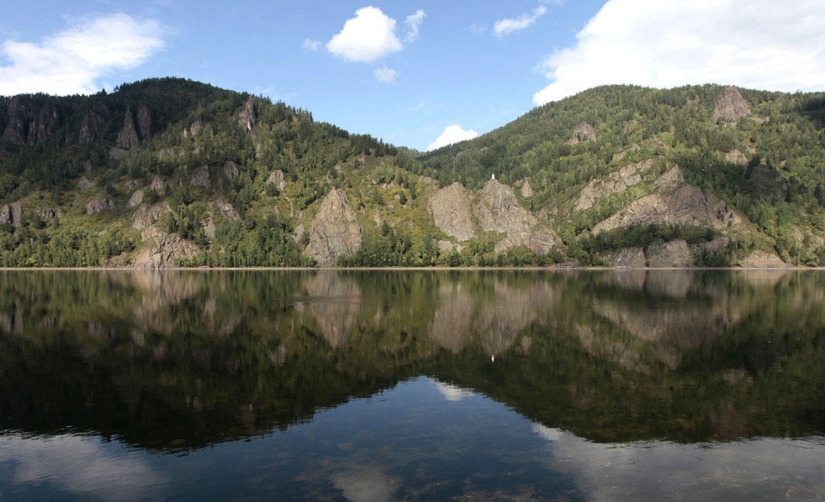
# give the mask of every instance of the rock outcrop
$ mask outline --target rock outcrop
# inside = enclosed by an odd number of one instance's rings
[[[211,188],[211,183],[209,167],[210,166],[204,165],[195,172],[191,177],[190,181],[190,185],[194,186],[198,186],[206,188]]]
[[[115,208],[115,204],[113,200],[106,197],[97,197],[86,204],[85,210],[86,214],[92,214],[99,213],[105,210],[110,210]]]
[[[134,267],[142,269],[158,269],[177,266],[178,260],[195,258],[198,250],[195,245],[177,235],[163,232],[153,226],[143,231],[143,241],[150,245],[137,253],[134,262]]]
[[[648,172],[654,164],[649,158],[648,160],[634,164],[630,164],[621,168],[620,170],[612,173],[605,179],[597,179],[590,182],[582,191],[576,205],[576,211],[580,211],[589,209],[594,206],[597,202],[611,195],[618,193],[623,192],[629,188],[638,184],[642,181],[642,175]]]
[[[118,134],[116,142],[117,147],[126,150],[140,146],[140,141],[131,108],[127,106],[122,127]]]
[[[471,194],[460,184],[456,182],[451,185],[440,190],[431,197],[428,204],[428,211],[433,216],[436,226],[446,234],[460,241],[466,241],[475,236],[475,224],[473,220],[471,206]]]
[[[681,239],[662,243],[656,243],[652,244],[647,248],[646,253],[649,267],[656,268],[690,267],[694,265],[694,259],[686,241]]]
[[[612,257],[608,260],[608,264],[614,267],[637,268],[645,268],[647,265],[647,261],[643,249],[639,247],[632,247],[621,250],[617,255]]]
[[[744,268],[787,268],[788,266],[780,257],[773,253],[757,250],[742,261],[741,266]]]
[[[239,121],[241,125],[247,132],[251,132],[256,124],[256,116],[253,102],[251,97],[245,102],[243,111],[239,115]]]
[[[363,230],[357,219],[355,211],[349,206],[347,196],[343,191],[333,188],[322,202],[311,227],[309,242],[305,251],[307,255],[315,259],[319,266],[326,267],[334,265],[340,257],[356,252],[361,248]]]
[[[109,111],[107,107],[101,103],[95,103],[83,118],[78,135],[78,141],[87,144],[98,140],[103,133],[103,127],[108,119]]]
[[[489,232],[507,233],[506,237],[496,245],[495,252],[501,253],[513,248],[523,246],[527,247],[539,255],[545,255],[558,244],[558,239],[551,230],[539,222],[533,215],[518,204],[513,188],[502,184],[493,179],[487,182],[477,195],[478,202],[473,209],[483,230]]]
[[[282,191],[287,188],[287,183],[283,171],[279,169],[277,169],[271,173],[267,179],[267,184],[274,186],[277,190]]]
[[[720,229],[740,223],[741,219],[734,213],[711,191],[686,184],[679,168],[675,167],[658,179],[656,192],[635,201],[623,210],[613,215],[594,227],[593,232],[595,234],[621,227],[656,224],[709,226],[713,228]]]
[[[48,104],[36,104],[30,101],[24,96],[16,96],[9,101],[7,111],[6,124],[2,136],[4,140],[20,145],[34,145],[53,136],[59,125],[59,116],[56,108]]]
[[[13,203],[0,207],[0,224],[11,225],[18,228],[22,226],[22,220],[23,212],[21,203],[18,201]]]
[[[593,128],[590,124],[583,122],[576,126],[572,135],[568,143],[574,146],[584,141],[593,142],[597,141],[597,137]]]
[[[752,116],[751,108],[741,95],[736,87],[731,86],[727,88],[715,103],[712,115],[712,120],[717,123],[728,123],[735,124],[741,117]]]

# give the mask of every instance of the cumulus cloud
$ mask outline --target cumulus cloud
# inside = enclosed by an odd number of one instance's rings
[[[428,151],[430,151],[459,142],[472,139],[478,137],[478,133],[473,130],[465,130],[459,124],[454,124],[445,128],[445,129],[439,137],[428,146]]]
[[[547,7],[542,5],[537,8],[530,14],[524,14],[518,18],[514,19],[503,19],[496,22],[493,28],[493,34],[498,37],[501,38],[515,31],[522,30],[527,28],[532,25],[542,16],[547,12]]]
[[[164,46],[163,37],[166,31],[158,22],[151,20],[139,20],[125,14],[114,14],[76,22],[70,29],[43,39],[40,43],[22,42],[7,40],[2,44],[0,51],[11,64],[0,66],[0,95],[41,92],[60,95],[93,93],[101,88],[96,80],[114,71],[135,68]]]
[[[396,70],[383,66],[381,67],[376,69],[374,73],[376,80],[381,83],[394,83],[396,79],[399,74]]]
[[[577,36],[577,45],[554,52],[535,68],[547,76],[551,84],[534,95],[533,102],[538,105],[557,100],[595,86],[609,84],[632,84],[664,88],[682,85],[708,83],[731,84],[752,88],[786,91],[825,90],[825,0],[778,3],[774,0],[700,0],[689,2],[678,0],[609,0]]]
[[[472,391],[456,386],[455,385],[434,380],[437,389],[447,401],[454,402],[458,402],[465,398],[471,397],[475,395]]]
[[[346,21],[343,29],[328,42],[326,47],[333,54],[347,61],[354,62],[373,62],[401,50],[402,45],[395,33],[397,22],[383,13],[380,9],[370,6],[357,10],[356,17]]]
[[[405,42],[411,42],[417,40],[419,36],[419,29],[425,17],[425,14],[423,10],[418,10],[415,14],[411,15],[406,18],[405,24],[407,27],[407,34],[405,38]]]

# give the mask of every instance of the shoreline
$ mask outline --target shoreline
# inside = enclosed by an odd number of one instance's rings
[[[172,271],[177,272],[186,271],[191,272],[254,271],[370,271],[427,271],[431,272],[446,271],[535,271],[558,272],[587,271],[824,271],[825,267],[801,267],[797,266],[775,267],[645,267],[641,268],[621,267],[546,266],[514,267],[440,267],[436,266],[424,267],[182,267],[140,268],[125,266],[96,266],[94,267],[0,267],[0,272],[29,271],[110,271],[133,272],[161,272]]]

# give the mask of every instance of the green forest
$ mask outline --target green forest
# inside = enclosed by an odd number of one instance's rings
[[[611,265],[622,250],[654,246],[675,241],[686,243],[693,257],[689,266],[738,266],[757,250],[795,266],[825,266],[825,94],[769,92],[726,88],[715,84],[662,90],[630,86],[599,87],[534,109],[513,122],[475,139],[425,154],[314,120],[311,112],[265,98],[182,79],[164,78],[140,81],[89,96],[26,95],[0,98],[0,267],[173,266],[242,267],[316,266],[312,240],[319,236],[314,219],[332,188],[343,191],[360,227],[360,244],[334,260],[340,266],[547,266],[555,264]],[[519,205],[559,239],[549,250],[521,244],[502,249],[502,232],[480,229],[470,239],[458,240],[435,222],[430,202],[438,191],[457,182],[476,195],[492,177],[513,190]],[[683,184],[710,201],[721,200],[730,223],[660,219],[631,221],[607,229],[606,220],[619,218],[647,197],[669,197],[658,181],[677,168]],[[630,185],[596,196],[588,208],[581,203],[585,194],[616,182],[618,173],[634,166],[647,166]]]

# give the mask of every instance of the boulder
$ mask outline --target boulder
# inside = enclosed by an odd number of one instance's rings
[[[736,87],[731,86],[726,88],[721,96],[716,100],[712,114],[711,119],[718,124],[723,123],[735,124],[741,117],[752,116],[751,108],[741,95]]]

